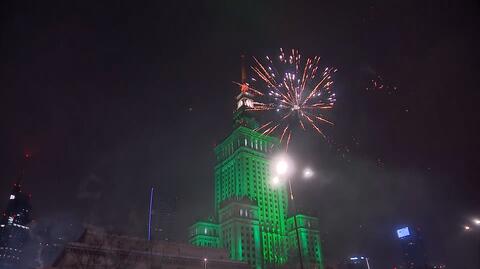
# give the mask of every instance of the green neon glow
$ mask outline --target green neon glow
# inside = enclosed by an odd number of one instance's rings
[[[219,228],[218,224],[213,223],[209,221],[198,221],[193,225],[189,227],[190,235],[190,243],[197,246],[204,247],[220,248],[221,246],[219,240]]]
[[[319,268],[323,268],[323,263],[322,252],[320,243],[320,239],[318,229],[318,219],[314,217],[308,216],[301,214],[297,214],[297,221],[299,233],[301,250],[304,263],[314,264],[318,265]],[[297,247],[297,241],[295,231],[294,222],[294,218],[293,216],[287,219],[288,240],[290,251],[293,259],[297,260],[298,256],[297,252],[293,249]]]
[[[279,142],[276,138],[263,135],[249,128],[240,125],[221,143],[215,147],[215,152],[217,163],[215,167],[215,189],[214,193],[215,221],[200,221],[190,227],[190,242],[195,245],[205,247],[222,247],[227,249],[231,259],[247,262],[255,269],[270,268],[275,267],[296,259],[292,253],[296,253],[297,246],[292,216],[287,219],[288,201],[286,186],[279,187],[270,185],[270,154],[279,149]],[[316,268],[323,268],[317,218],[299,214],[297,217],[300,235],[302,254],[305,264],[314,264]],[[212,232],[205,234],[205,228]]]

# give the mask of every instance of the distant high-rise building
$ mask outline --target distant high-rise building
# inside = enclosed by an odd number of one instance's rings
[[[401,246],[402,251],[403,267],[407,269],[423,269],[427,268],[427,260],[422,237],[421,232],[419,228],[404,227],[396,230],[396,234]]]
[[[349,258],[345,260],[343,268],[346,269],[371,269],[368,258],[363,256],[352,256],[354,257],[349,257]]]
[[[176,219],[176,213],[177,199],[175,193],[169,193],[166,191],[159,190],[155,195],[154,203],[153,208],[154,208],[153,221],[153,240],[172,240],[173,238]]]
[[[25,264],[23,253],[24,246],[29,237],[29,225],[31,221],[31,207],[30,196],[22,191],[21,181],[20,179],[16,181],[10,194],[9,194],[7,207],[0,219],[0,268],[4,269],[9,268],[19,268],[21,264]]]
[[[234,131],[215,147],[216,163],[214,172],[215,176],[214,205],[215,214],[213,218],[197,222],[190,227],[190,242],[195,245],[205,247],[226,248],[231,259],[246,262],[254,269],[278,268],[288,263],[296,264],[298,260],[298,245],[299,243],[305,268],[323,268],[320,241],[318,229],[318,220],[314,217],[301,214],[297,215],[297,227],[295,227],[293,217],[288,217],[288,198],[286,186],[272,186],[271,182],[270,163],[271,156],[280,150],[280,143],[278,138],[262,134],[256,130],[258,124],[248,111],[253,107],[253,101],[245,80],[245,73],[243,69],[242,76],[241,92],[237,97],[237,108],[234,114]],[[297,241],[296,229],[298,229],[300,242]]]

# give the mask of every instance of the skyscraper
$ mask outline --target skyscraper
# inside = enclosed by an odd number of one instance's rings
[[[170,192],[165,191],[161,189],[156,191],[154,198],[153,207],[154,211],[153,218],[153,238],[156,240],[164,240],[168,241],[173,239],[175,221],[176,217],[176,209],[177,201],[176,194],[171,192],[172,188],[170,186],[168,189]]]
[[[422,269],[427,268],[427,262],[426,255],[423,243],[423,240],[421,232],[419,228],[414,229],[410,227],[402,227],[404,228],[397,229],[396,232],[398,239],[399,239],[402,251],[403,266],[407,269]]]
[[[30,196],[22,191],[21,181],[19,178],[15,183],[9,196],[9,200],[5,211],[1,217],[0,224],[0,268],[18,268],[23,263],[22,258],[24,258],[22,254],[23,248],[29,237],[29,228],[28,226],[31,221],[31,209]]]
[[[215,170],[215,177],[214,218],[197,222],[190,227],[190,242],[196,246],[226,248],[231,258],[235,260],[245,261],[253,268],[272,268],[290,261],[296,262],[296,256],[297,242],[292,218],[288,218],[288,198],[285,186],[275,187],[270,184],[270,156],[281,149],[279,141],[276,137],[266,136],[254,130],[259,126],[247,110],[254,104],[245,81],[245,71],[242,69],[242,82],[241,91],[237,98],[237,108],[234,114],[234,131],[215,148],[216,161]],[[316,218],[303,215],[298,215],[298,229],[301,234],[300,243],[304,260],[309,265],[305,268],[320,268],[322,259]]]

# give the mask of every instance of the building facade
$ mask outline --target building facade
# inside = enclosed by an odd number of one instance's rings
[[[301,214],[296,214],[297,222],[298,235],[300,239],[300,248],[303,261],[307,264],[318,264],[322,259],[322,254],[318,223],[318,219],[314,217]],[[296,235],[294,216],[287,219],[287,248],[289,251],[289,255],[290,259],[296,262],[298,261],[298,243]]]
[[[109,233],[94,227],[89,227],[83,234],[77,242],[69,243],[55,262],[49,269],[57,268],[62,269],[148,269],[196,269],[200,268],[219,269],[249,269],[246,263],[230,260],[225,250],[217,248],[202,248],[183,243],[175,243],[168,241],[148,241],[144,239]]]
[[[286,186],[273,186],[271,182],[270,161],[272,155],[281,150],[279,140],[275,137],[264,135],[256,131],[258,125],[252,116],[248,112],[253,103],[247,90],[243,86],[240,93],[237,97],[237,108],[234,114],[234,131],[214,148],[216,163],[214,171],[215,178],[214,217],[207,221],[200,221],[192,225],[189,230],[190,242],[197,246],[217,247],[226,249],[231,259],[247,262],[253,268],[279,268],[288,264],[295,263],[298,259],[296,232],[292,219],[288,214],[289,206]],[[318,229],[318,222],[316,218],[304,215],[297,215],[300,242],[305,268],[322,268],[322,259]]]
[[[152,237],[155,240],[164,240],[168,241],[174,239],[176,218],[176,213],[177,199],[176,192],[172,186],[166,186],[165,188],[157,189],[154,197],[153,208],[154,209],[152,219],[153,232]]]
[[[23,254],[25,245],[29,237],[30,229],[29,225],[31,221],[31,207],[30,196],[22,191],[23,190],[19,179],[14,185],[12,190],[9,196],[9,200],[6,209],[2,215],[0,221],[0,268],[4,269],[13,268],[20,268],[27,263],[24,259],[29,257],[25,257]]]

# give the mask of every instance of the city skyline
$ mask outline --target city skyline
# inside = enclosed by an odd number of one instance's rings
[[[214,212],[214,146],[219,144],[231,128],[231,119],[238,88],[232,81],[240,81],[240,55],[254,56],[273,55],[280,47],[301,50],[307,55],[320,55],[329,65],[338,69],[335,79],[337,103],[331,115],[335,125],[326,131],[327,139],[308,133],[295,133],[288,154],[315,170],[315,178],[295,185],[298,208],[319,217],[320,235],[326,264],[334,264],[357,252],[370,258],[373,268],[391,266],[400,261],[395,232],[399,225],[422,227],[428,256],[433,262],[469,268],[475,265],[474,238],[463,230],[464,223],[479,214],[476,173],[478,135],[476,109],[478,47],[478,5],[472,2],[392,1],[391,5],[380,1],[302,4],[282,3],[272,6],[263,3],[225,4],[213,1],[206,3],[191,3],[188,7],[150,2],[143,6],[131,4],[80,3],[74,6],[51,2],[26,7],[21,4],[3,4],[1,51],[0,79],[3,83],[0,95],[1,126],[0,130],[0,210],[6,209],[11,185],[22,167],[24,153],[32,154],[31,163],[25,173],[24,184],[31,194],[35,220],[59,220],[85,222],[126,231],[137,236],[145,236],[150,188],[171,190],[165,194],[176,201],[176,214],[172,240],[187,242],[188,225]]]

